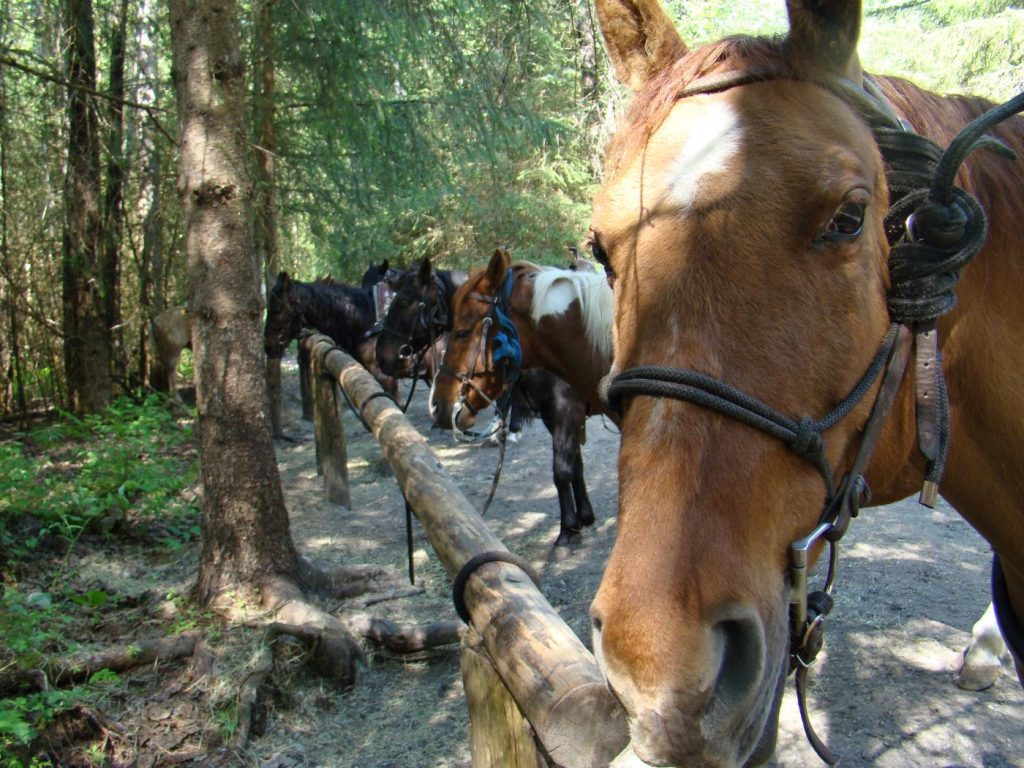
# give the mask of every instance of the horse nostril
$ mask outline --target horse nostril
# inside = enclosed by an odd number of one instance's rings
[[[601,632],[603,627],[603,622],[600,616],[592,613],[591,618],[592,629],[597,632]]]
[[[713,626],[712,630],[719,652],[719,666],[707,713],[713,721],[720,718],[729,719],[739,712],[749,709],[757,696],[764,678],[767,648],[763,626],[759,618],[755,614],[726,619]]]

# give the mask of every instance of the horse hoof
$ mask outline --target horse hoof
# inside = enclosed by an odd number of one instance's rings
[[[592,526],[595,522],[596,519],[592,509],[585,507],[579,513],[580,520],[583,526]]]
[[[577,540],[580,534],[580,530],[563,530],[559,535],[555,542],[554,546],[557,548],[571,546],[575,540]]]
[[[959,689],[971,691],[983,691],[993,686],[998,678],[1001,670],[1001,665],[997,664],[974,665],[970,666],[966,664],[956,673],[955,682]]]

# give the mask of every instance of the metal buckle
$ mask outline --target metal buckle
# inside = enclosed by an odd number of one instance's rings
[[[801,646],[790,650],[793,658],[799,658],[804,649],[803,642],[808,638],[813,627],[820,625],[824,615],[808,618],[808,581],[807,570],[810,548],[833,529],[832,522],[822,522],[807,536],[792,543],[789,548],[790,574],[790,629],[792,638],[801,638]],[[831,595],[835,583],[838,561],[838,543],[826,539],[830,547],[828,566],[824,589],[825,594]],[[808,666],[815,659],[801,658],[801,662]]]

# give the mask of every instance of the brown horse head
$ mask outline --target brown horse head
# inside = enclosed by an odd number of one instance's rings
[[[468,430],[475,424],[478,413],[495,403],[505,390],[507,361],[495,362],[493,340],[498,331],[496,304],[513,262],[508,250],[496,249],[487,267],[470,275],[454,294],[451,301],[452,330],[449,335],[443,364],[435,376],[431,394],[431,410],[436,424],[446,429]]]
[[[865,85],[855,51],[860,22],[860,2],[788,0],[790,31],[784,39],[732,38],[689,52],[656,0],[597,0],[598,14],[617,77],[636,91],[625,122],[607,149],[609,175],[593,201],[594,254],[605,263],[615,287],[614,373],[643,366],[671,367],[726,386],[797,420],[821,420],[846,398],[875,358],[891,324],[887,304],[889,246],[882,220],[890,199],[882,156],[867,121],[843,94]],[[829,491],[821,471],[775,436],[697,402],[634,392],[622,396],[619,533],[592,610],[595,653],[630,718],[633,754],[649,764],[734,766],[767,758],[773,749],[780,696],[789,664],[788,545],[814,530]],[[940,338],[959,333],[944,349],[954,434],[942,492],[997,546],[1011,554],[1024,544],[1020,515],[1023,489],[996,479],[998,448],[970,445],[992,456],[989,466],[963,448],[972,437],[966,410],[974,406],[1010,444],[1022,445],[1024,422],[1014,414],[1001,424],[976,403],[985,396],[964,393],[973,345],[984,346],[984,328],[1012,328],[999,314],[1021,319],[1021,302],[1009,292],[977,310],[978,270],[966,269],[959,288],[960,306],[940,323]],[[903,383],[866,475],[879,503],[903,497],[920,483],[923,461],[916,452],[912,384]],[[970,116],[966,102],[950,105],[903,82],[883,87],[895,107],[921,132],[929,128],[943,147]],[[819,461],[838,479],[851,467],[878,383],[847,414],[822,429]],[[995,231],[1000,212],[1018,220],[1023,196],[1017,181],[1009,202],[982,199]],[[1006,225],[976,261],[987,260],[989,290],[997,283],[994,248],[1015,249]],[[984,511],[980,475],[991,476],[989,495],[1014,500],[1000,511]],[[983,170],[1005,160],[971,159],[994,183],[1000,172]],[[971,311],[988,315],[985,322],[963,322]],[[1012,360],[1022,347],[1017,333],[1007,354]],[[1017,525],[995,523],[999,515],[1016,515]]]

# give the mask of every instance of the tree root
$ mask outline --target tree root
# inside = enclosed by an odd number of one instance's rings
[[[273,668],[273,645],[279,637],[288,635],[306,644],[310,663],[319,674],[333,680],[344,689],[355,685],[357,664],[367,662],[357,636],[395,653],[411,653],[460,642],[464,626],[459,622],[451,621],[431,624],[424,627],[405,625],[360,613],[342,620],[331,615],[309,602],[296,583],[286,579],[276,578],[264,583],[262,589],[264,606],[272,611],[276,620],[267,626],[264,644],[241,684],[238,701],[238,724],[231,746],[235,749],[244,749],[250,736],[260,690]],[[377,568],[344,569],[347,574],[358,574],[366,583],[378,581],[387,571]],[[368,598],[373,602],[405,596],[403,592],[397,590]]]

